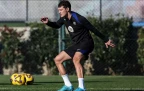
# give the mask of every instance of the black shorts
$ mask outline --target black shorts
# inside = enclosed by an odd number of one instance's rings
[[[64,50],[72,59],[74,56],[75,52],[80,52],[86,57],[88,57],[89,53],[91,53],[92,52],[94,48],[94,44],[93,39],[87,40],[89,39],[86,39],[82,41],[77,44],[75,44],[71,46]]]

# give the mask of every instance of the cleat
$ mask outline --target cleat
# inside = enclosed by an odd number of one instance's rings
[[[74,90],[73,86],[69,86],[69,87],[64,85],[61,89],[57,90],[60,91],[73,91]]]
[[[73,91],[86,91],[86,90],[78,87],[78,88]]]

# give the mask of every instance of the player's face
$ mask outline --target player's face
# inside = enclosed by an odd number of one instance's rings
[[[69,10],[69,8],[65,8],[62,6],[60,7],[58,7],[58,12],[59,10],[60,17],[63,17],[67,15]]]

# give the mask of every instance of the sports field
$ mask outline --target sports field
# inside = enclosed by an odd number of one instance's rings
[[[144,76],[85,76],[85,84],[87,91],[119,91],[137,91],[139,90],[144,91]],[[0,75],[0,91],[57,91],[63,84],[62,78],[59,76],[46,76],[34,75],[34,78],[35,80],[33,85],[23,86],[14,86],[10,84],[10,79],[9,81],[10,76],[6,76]],[[77,86],[77,77],[75,76],[70,76],[70,78],[72,82],[74,87],[76,88]]]

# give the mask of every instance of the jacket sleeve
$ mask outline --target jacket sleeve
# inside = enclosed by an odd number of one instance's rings
[[[53,28],[60,28],[64,23],[62,18],[61,18],[56,22],[54,22],[48,21],[47,25]]]
[[[97,36],[103,40],[105,42],[106,42],[110,39],[109,38],[105,36],[94,27],[85,17],[81,17],[80,21],[82,21],[82,23],[84,26],[86,28],[92,32]]]

